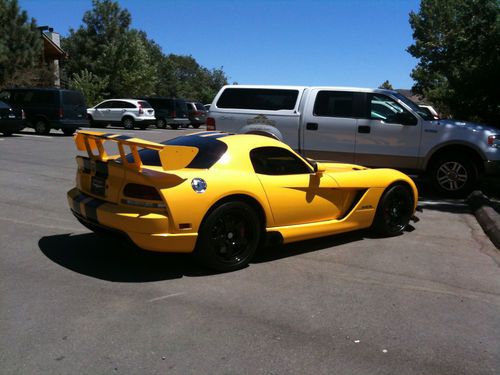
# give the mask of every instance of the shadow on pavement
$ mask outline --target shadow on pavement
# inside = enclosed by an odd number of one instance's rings
[[[109,238],[96,235],[91,233],[73,235],[65,234],[41,237],[38,244],[43,254],[56,263],[75,272],[104,280],[119,282],[150,282],[180,278],[184,276],[204,276],[214,274],[200,266],[187,254],[171,254],[143,251],[115,238]]]

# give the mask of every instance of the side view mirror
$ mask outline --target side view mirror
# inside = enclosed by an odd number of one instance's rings
[[[326,170],[326,168],[324,164],[316,162],[317,161],[311,161],[311,163],[313,167],[315,173],[317,174],[321,174],[325,172]]]

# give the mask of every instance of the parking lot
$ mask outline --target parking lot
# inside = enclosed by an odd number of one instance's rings
[[[360,374],[499,374],[500,368],[500,256],[463,201],[438,199],[425,195],[421,199],[420,221],[400,237],[376,238],[363,231],[264,249],[250,266],[237,272],[216,274],[197,266],[189,256],[143,252],[116,241],[102,238],[90,233],[73,218],[67,206],[66,193],[74,184],[76,151],[71,138],[55,131],[47,136],[38,136],[28,129],[20,135],[0,138],[0,223],[1,227],[0,288],[0,361],[2,373],[13,374]],[[126,130],[108,127],[108,131],[160,141],[194,130]]]

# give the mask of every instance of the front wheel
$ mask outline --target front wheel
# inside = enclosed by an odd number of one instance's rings
[[[438,193],[453,197],[461,197],[465,196],[472,191],[477,181],[478,175],[478,171],[476,165],[468,157],[457,154],[452,154],[441,157],[432,163],[429,171],[431,182]]]
[[[262,230],[260,220],[254,209],[245,203],[237,201],[225,203],[219,206],[212,211],[201,226],[195,251],[195,256],[208,267],[217,271],[225,272],[232,271],[245,267],[253,257],[259,244]]]
[[[134,128],[134,120],[130,117],[126,117],[122,119],[122,124],[125,129],[129,130],[133,130]]]
[[[402,185],[394,185],[387,189],[382,196],[379,202],[372,227],[375,232],[380,235],[389,237],[401,234],[409,223],[413,212],[413,200],[411,192],[408,188]]]

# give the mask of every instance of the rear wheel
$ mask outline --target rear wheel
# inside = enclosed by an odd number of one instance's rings
[[[413,212],[413,199],[409,188],[402,185],[395,185],[390,187],[385,191],[380,200],[377,209],[372,228],[378,234],[384,236],[395,236],[400,234],[406,227],[409,223]]]
[[[213,210],[208,216],[201,227],[195,252],[195,256],[203,263],[210,268],[215,270],[224,272],[236,270],[245,267],[253,257],[260,241],[261,233],[261,223],[254,209],[245,203],[237,201],[222,204]]]
[[[41,135],[45,135],[49,134],[50,130],[50,126],[48,125],[46,121],[42,120],[37,120],[35,123],[34,127],[36,134]]]
[[[166,125],[166,120],[162,118],[158,119],[156,123],[156,127],[161,129],[165,129],[167,124]]]
[[[129,117],[124,117],[122,120],[122,124],[125,129],[129,130],[133,130],[134,128],[134,122],[133,118]]]
[[[466,156],[458,154],[451,154],[440,157],[431,164],[430,171],[430,175],[431,181],[436,191],[440,194],[455,197],[461,197],[465,196],[472,191],[477,180],[478,176],[478,171],[476,166],[472,160]]]

